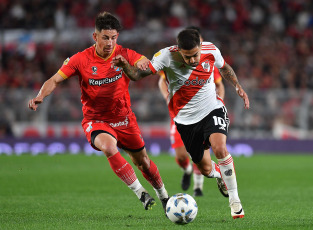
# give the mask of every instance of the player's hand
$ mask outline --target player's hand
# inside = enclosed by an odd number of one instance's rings
[[[136,63],[137,68],[139,68],[141,70],[147,70],[149,66],[150,60],[145,57],[141,59],[141,60]]]
[[[244,103],[244,105],[245,109],[249,109],[250,107],[249,99],[247,94],[246,93],[239,84],[238,86],[237,84],[236,89],[236,91],[239,96],[243,99]]]
[[[31,110],[37,111],[36,110],[37,108],[39,104],[40,104],[44,101],[42,100],[44,99],[38,97],[34,98],[30,100],[29,99],[28,106]]]
[[[118,55],[114,57],[113,58],[111,62],[111,68],[114,68],[114,66],[120,67],[122,68],[126,66],[127,65],[129,65],[128,61],[121,55]]]

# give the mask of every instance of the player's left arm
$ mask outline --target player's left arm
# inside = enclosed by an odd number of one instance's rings
[[[235,88],[238,95],[243,99],[244,103],[246,109],[249,109],[249,100],[248,96],[239,83],[238,79],[234,71],[230,65],[226,63],[225,64],[222,68],[219,69],[221,76],[232,84]]]
[[[143,78],[152,74],[153,74],[152,70],[148,67],[146,70],[142,70],[134,66],[130,65],[128,61],[121,55],[118,55],[112,59],[111,66],[113,69],[113,66],[117,66],[123,68],[124,73],[132,80],[135,81],[137,81]]]

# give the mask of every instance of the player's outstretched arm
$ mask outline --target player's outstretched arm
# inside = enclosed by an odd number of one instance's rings
[[[60,82],[61,82],[65,79],[59,74],[57,73],[54,75],[43,84],[37,96],[29,101],[28,103],[28,107],[32,110],[36,111],[38,105],[42,103],[44,98],[52,93],[52,92]]]
[[[245,108],[248,109],[249,109],[250,105],[249,104],[249,100],[248,96],[239,83],[238,79],[234,71],[230,65],[226,63],[225,64],[223,68],[219,69],[220,73],[224,79],[228,80],[236,89],[237,94],[243,99]]]
[[[142,59],[138,61],[135,65],[136,67],[142,70],[147,70],[149,67],[150,60],[145,57],[142,58]]]
[[[117,66],[123,68],[124,73],[132,80],[135,81],[139,80],[149,75],[153,74],[153,73],[149,67],[145,70],[142,70],[136,67],[130,65],[126,59],[121,55],[118,55],[112,59],[112,62],[111,67]]]

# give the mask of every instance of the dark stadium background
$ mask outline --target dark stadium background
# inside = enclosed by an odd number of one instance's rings
[[[27,109],[27,101],[36,95],[42,84],[59,69],[65,59],[93,44],[92,35],[95,16],[102,11],[108,11],[119,17],[124,28],[119,37],[118,43],[135,50],[150,58],[161,48],[174,44],[177,33],[186,26],[194,25],[200,27],[204,38],[219,47],[225,59],[234,69],[251,100],[251,109],[244,112],[242,100],[235,95],[234,89],[225,80],[226,92],[225,101],[231,121],[229,137],[229,151],[235,155],[249,155],[260,152],[297,152],[312,153],[313,123],[312,95],[313,81],[313,1],[272,1],[268,0],[258,1],[227,0],[223,1],[209,0],[178,1],[170,0],[151,1],[137,0],[104,1],[94,0],[85,1],[77,0],[52,1],[34,0],[30,1],[2,0],[0,4],[0,133],[0,154],[21,154],[27,152],[34,154],[45,152],[52,154],[66,152],[96,154],[86,143],[80,124],[82,117],[80,101],[80,91],[75,79],[65,81],[44,103],[36,113]],[[152,76],[130,85],[133,109],[136,115],[149,151],[156,155],[163,151],[169,151],[169,119],[166,106],[157,87],[158,76]]]
[[[183,229],[165,218],[161,202],[157,199],[157,206],[146,212],[136,197],[115,175],[102,152],[94,151],[87,142],[80,124],[82,117],[79,86],[75,78],[65,81],[49,96],[36,112],[28,110],[27,101],[36,96],[43,82],[56,73],[65,59],[93,44],[92,35],[95,17],[99,12],[108,11],[119,17],[124,27],[117,42],[150,58],[160,49],[175,44],[175,38],[179,31],[189,25],[200,26],[204,39],[214,43],[221,51],[226,61],[233,67],[250,99],[250,110],[244,110],[242,102],[231,85],[224,81],[226,89],[225,100],[231,122],[227,148],[234,158],[239,195],[245,211],[245,218],[235,220],[231,218],[228,201],[219,194],[215,180],[205,179],[202,197],[194,197],[199,207],[197,218],[185,227],[191,230],[206,229],[312,229],[313,169],[313,0],[100,0],[0,0],[0,229],[127,229],[131,230],[146,229]],[[130,85],[132,108],[136,115],[150,156],[157,165],[169,195],[182,192],[180,183],[182,172],[175,162],[169,139],[169,118],[167,108],[157,86],[158,76],[152,76]],[[132,164],[139,180],[152,196],[156,195],[138,169]],[[187,193],[193,195],[193,189],[191,185]],[[131,162],[130,158],[124,153],[125,159]]]

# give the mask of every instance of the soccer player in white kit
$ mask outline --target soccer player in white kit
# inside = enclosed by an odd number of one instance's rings
[[[174,119],[175,123],[187,150],[203,175],[210,178],[214,176],[214,169],[211,163],[210,153],[205,150],[211,147],[218,161],[222,177],[226,185],[228,191],[231,214],[234,219],[244,217],[244,213],[238,193],[236,175],[232,157],[227,150],[226,144],[229,122],[226,108],[222,99],[217,96],[213,76],[213,72],[214,68],[218,68],[223,78],[229,81],[235,88],[238,95],[243,99],[245,108],[249,110],[249,100],[247,95],[239,83],[236,75],[230,65],[226,63],[219,50],[215,45],[209,42],[200,42],[200,34],[195,30],[191,29],[187,29],[180,32],[177,37],[177,45],[165,48],[156,53],[151,61],[147,70],[141,70],[130,65],[123,56],[117,55],[112,61],[112,67],[115,65],[123,68],[123,70],[130,79],[135,81],[161,70],[165,72],[168,83],[169,97],[169,108],[170,114]]]

